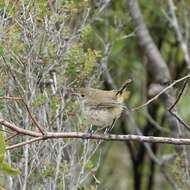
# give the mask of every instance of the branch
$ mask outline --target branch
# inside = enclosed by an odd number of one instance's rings
[[[88,139],[92,139],[110,141],[134,141],[138,142],[157,143],[161,143],[179,145],[190,145],[190,139],[180,138],[160,137],[149,136],[137,135],[125,135],[105,134],[97,134],[78,132],[47,132],[45,136],[41,133],[35,132],[17,127],[17,126],[3,119],[0,119],[0,124],[14,131],[19,135],[23,135],[32,137],[36,137],[32,139],[24,142],[23,142],[10,146],[6,148],[8,150],[26,145],[27,144],[31,144],[31,143],[43,140],[51,139],[64,138],[62,139],[69,138]]]
[[[0,100],[22,100],[24,98],[19,97],[7,96],[2,96],[1,95]]]
[[[6,142],[12,139],[17,136],[19,135],[16,133],[15,133],[11,135],[6,139],[5,140]]]
[[[29,107],[28,106],[24,101],[23,99],[22,101],[24,104],[31,119],[33,123],[44,136],[46,132],[44,129],[44,128],[41,127],[38,122],[34,117],[30,111]]]
[[[180,99],[183,94],[183,93],[185,89],[188,84],[189,77],[187,78],[185,79],[187,80],[185,80],[183,85],[175,101],[171,107],[169,109],[170,111],[176,106]],[[190,75],[189,74],[189,76],[190,76]]]
[[[9,122],[5,120],[0,118],[0,124],[10,129],[15,132],[17,132],[18,135],[27,135],[33,137],[38,137],[42,134],[38,132],[34,132],[30,130],[23,129],[19,127],[16,126],[16,125]]]
[[[190,70],[190,57],[188,49],[188,44],[186,39],[185,41],[185,38],[183,34],[179,24],[175,13],[175,8],[176,10],[173,0],[168,0],[168,3],[170,12],[170,16],[166,15],[166,17],[174,29],[178,40],[180,43],[181,48],[184,55],[184,57],[187,67],[188,70]]]
[[[6,147],[6,150],[10,150],[16,148],[21,147],[28,144],[33,144],[31,143],[36,142],[41,140],[45,137],[43,136],[41,137],[37,137],[30,140],[26,141],[16,144]]]
[[[145,106],[146,106],[151,103],[155,100],[161,95],[168,90],[174,86],[178,83],[186,79],[190,78],[190,74],[187,75],[175,81],[171,84],[162,90],[156,95],[152,98],[150,99],[145,103],[132,109],[132,111],[138,110],[139,109]],[[173,104],[172,105],[173,107]]]
[[[17,148],[23,146],[27,144],[31,144],[31,143],[43,140],[52,139],[62,138],[66,139],[67,138],[86,139],[90,139],[110,141],[133,141],[137,142],[158,143],[168,144],[181,145],[190,145],[190,139],[182,138],[161,137],[150,136],[130,135],[125,135],[105,134],[95,134],[79,132],[47,132],[47,133],[46,137],[42,136],[41,132],[39,135],[41,136],[31,139],[31,140],[20,143],[7,147],[6,150],[11,150],[9,149]]]
[[[44,128],[41,128],[38,122],[34,117],[30,111],[29,107],[28,106],[25,102],[23,98],[19,97],[12,97],[6,96],[2,96],[1,95],[0,100],[2,99],[3,100],[12,100],[17,101],[18,100],[22,100],[22,101],[24,104],[31,119],[33,123],[44,136],[46,132],[45,132]]]
[[[188,82],[189,78],[185,78],[187,79],[185,80],[183,85],[174,103],[173,104],[168,110],[184,127],[189,131],[190,131],[190,126],[176,113],[178,112],[174,110],[173,112],[173,110],[177,104],[180,100],[186,87],[188,84]]]
[[[138,0],[128,0],[129,11],[131,15],[132,20],[136,29],[137,36],[139,40],[139,43],[144,52],[148,59],[147,66],[147,68],[153,77],[154,80],[163,84],[171,80],[171,78],[168,67],[167,66],[159,51],[154,42],[144,21],[143,15],[142,14],[140,10]]]
[[[169,69],[162,56],[151,36],[148,29],[146,25],[142,14],[139,5],[139,1],[137,0],[127,0],[128,3],[130,14],[136,28],[136,33],[139,41],[138,41],[141,47],[147,58],[147,68],[153,82],[161,84],[164,88],[167,83],[171,81],[171,77]],[[164,93],[168,96],[164,99],[164,104],[168,109],[172,104],[173,106],[173,99],[175,99],[174,93],[174,89],[172,87],[168,87],[169,90]],[[166,117],[170,124],[173,128],[176,134],[177,134],[178,124],[177,120],[169,114],[166,114]],[[141,106],[142,107],[149,104],[162,94],[164,92],[162,92],[156,97],[154,97],[154,99]]]

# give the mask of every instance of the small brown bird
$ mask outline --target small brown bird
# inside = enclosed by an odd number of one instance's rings
[[[126,91],[128,83],[129,83],[133,80],[129,79],[122,86],[119,90],[113,90],[109,91],[91,88],[80,88],[78,89],[79,101],[81,105],[82,111],[84,115],[86,120],[91,124],[95,126],[103,128],[106,127],[111,127],[114,123],[120,116],[122,112],[125,107],[123,104],[124,100],[126,100],[129,96],[129,91]]]

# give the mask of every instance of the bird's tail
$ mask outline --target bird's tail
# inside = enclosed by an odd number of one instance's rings
[[[127,88],[128,84],[132,82],[132,79],[129,79],[126,81],[125,82],[121,87],[116,93],[116,97],[118,95],[122,95],[123,93]]]

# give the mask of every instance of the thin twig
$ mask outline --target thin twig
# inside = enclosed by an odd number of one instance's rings
[[[15,134],[13,132],[3,129],[0,128],[0,132],[1,131],[11,134]]]
[[[20,101],[21,99],[24,104],[27,110],[29,115],[32,120],[33,123],[44,136],[46,135],[46,133],[44,129],[42,128],[41,128],[36,119],[35,119],[30,111],[30,110],[28,106],[25,102],[23,98],[19,99]],[[0,56],[2,57],[4,62],[8,68],[10,73],[11,73],[11,75],[16,83],[18,84],[18,80],[17,82],[16,78],[12,72],[10,66],[8,65],[4,56]],[[20,92],[18,91],[20,95],[21,96]],[[24,90],[23,91],[24,93]]]
[[[18,97],[8,96],[2,96],[1,95],[0,100],[22,100],[23,98],[22,97]]]
[[[15,133],[13,134],[4,140],[6,141],[6,142],[10,140],[19,134],[17,133]]]
[[[181,124],[189,131],[190,131],[190,128],[188,124],[178,115],[176,110],[175,107],[180,100],[186,87],[188,84],[188,82],[189,78],[187,78],[184,82],[182,88],[181,88],[179,93],[175,101],[172,106],[168,109],[170,114],[174,116],[178,121]],[[188,161],[186,148],[187,147],[183,146],[183,152],[185,160],[184,162],[185,168],[185,172],[189,180],[190,175],[189,174],[189,163]]]
[[[180,25],[179,24],[178,20],[176,16],[175,9],[176,11],[175,6],[173,0],[168,0],[169,10],[169,12],[170,16],[166,15],[166,17],[170,23],[172,27],[173,27],[176,34],[178,40],[180,44],[182,52],[183,52],[185,61],[187,66],[187,69],[190,70],[190,57],[188,49],[188,43],[186,38],[185,40],[185,38]]]
[[[180,189],[175,181],[175,179],[174,181],[172,177],[170,177],[170,176],[166,171],[168,170],[164,169],[166,168],[162,166],[161,169],[161,171],[166,180],[167,180],[173,189],[178,190]]]
[[[31,119],[33,123],[44,136],[46,134],[46,130],[45,132],[44,128],[41,127],[38,122],[34,117],[30,111],[29,107],[28,106],[25,102],[23,99],[22,101],[24,104]]]
[[[44,137],[36,137],[38,138],[34,138],[30,140],[26,141],[16,144],[12,145],[7,147],[6,150],[10,150],[16,148],[21,147],[28,144],[34,143],[34,142],[42,140]]]
[[[152,125],[158,130],[165,133],[169,134],[171,132],[169,130],[160,126],[157,121],[154,120],[151,115],[147,112],[146,111],[145,116]]]
[[[190,74],[187,75],[175,81],[171,84],[162,90],[156,95],[152,98],[150,99],[145,103],[139,106],[132,108],[132,111],[135,111],[141,108],[146,106],[154,101],[161,95],[168,90],[174,86],[178,83],[188,78],[190,78]]]
[[[185,127],[189,132],[190,130],[190,126],[177,114],[178,113],[173,111],[174,108],[180,100],[183,93],[185,89],[188,84],[188,82],[189,78],[187,78],[184,82],[184,83],[175,101],[168,110],[170,113],[171,114]]]
[[[187,78],[184,82],[184,83],[175,101],[171,107],[170,106],[169,110],[172,110],[176,105],[179,101],[185,89],[188,84],[188,82],[189,78]]]

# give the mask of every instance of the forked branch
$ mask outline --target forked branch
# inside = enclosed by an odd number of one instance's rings
[[[149,136],[135,135],[125,135],[105,134],[97,134],[78,132],[47,132],[45,136],[41,133],[37,132],[34,132],[30,130],[23,129],[3,119],[0,119],[0,124],[14,131],[19,135],[23,135],[33,137],[31,140],[26,141],[16,144],[10,146],[6,148],[8,150],[24,146],[24,145],[29,144],[43,140],[52,139],[62,138],[65,139],[69,138],[86,139],[104,140],[107,141],[134,141],[138,142],[157,143],[161,143],[179,145],[190,145],[190,139],[180,138],[160,137]]]

